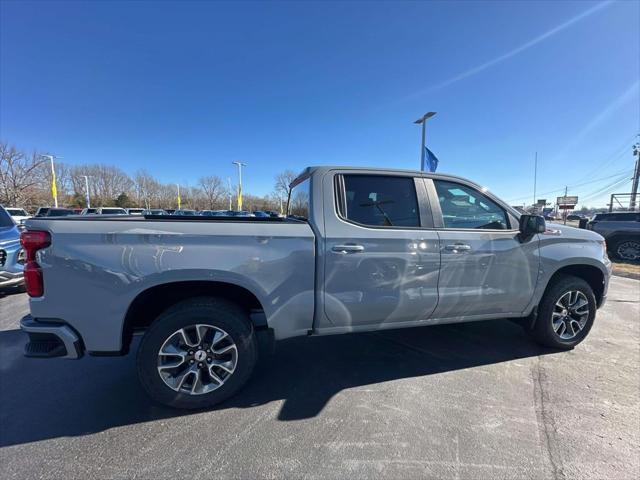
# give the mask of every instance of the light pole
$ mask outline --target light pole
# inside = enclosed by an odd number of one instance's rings
[[[436,115],[436,112],[427,112],[420,118],[413,123],[422,125],[421,146],[421,171],[425,171],[425,156],[426,152],[425,149],[426,143],[425,145],[426,131],[426,120]]]
[[[246,166],[246,164],[239,161],[233,161],[232,164],[234,164],[238,166],[238,175],[239,181],[238,188],[238,192],[237,207],[238,211],[242,211],[242,166]]]
[[[58,159],[63,157],[47,154],[41,154],[40,157],[46,158],[50,160],[52,175],[52,195],[54,199],[54,205],[57,209],[58,206],[57,191],[55,171],[54,162],[54,158]]]
[[[88,180],[89,176],[87,175],[81,175],[83,176],[85,180],[86,198],[87,208],[90,208],[90,197]]]

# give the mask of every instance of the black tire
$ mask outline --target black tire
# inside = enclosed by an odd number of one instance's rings
[[[554,280],[553,284],[549,285],[539,304],[537,318],[531,333],[535,340],[541,344],[548,347],[560,349],[572,349],[586,338],[594,322],[596,311],[596,301],[594,293],[589,284],[584,280],[580,278],[568,275],[563,275]],[[584,327],[578,332],[576,336],[570,339],[563,339],[559,334],[554,331],[552,317],[556,303],[565,294],[571,291],[579,291],[587,298],[589,311]]]
[[[143,337],[137,355],[137,369],[140,382],[145,390],[153,400],[171,407],[183,409],[197,409],[211,407],[225,400],[237,392],[249,379],[256,363],[258,349],[254,331],[247,313],[234,303],[214,297],[201,297],[182,301],[160,314]],[[175,391],[165,383],[158,372],[158,353],[164,342],[177,330],[196,324],[206,324],[221,329],[229,335],[237,348],[237,363],[233,372],[221,386],[215,390],[197,395]]]
[[[610,247],[610,252],[615,259],[626,261],[636,262],[640,261],[640,239],[638,238],[624,237],[626,238],[620,238],[613,241]]]

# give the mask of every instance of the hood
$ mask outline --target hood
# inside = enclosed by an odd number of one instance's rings
[[[569,226],[558,223],[547,222],[546,225],[547,231],[542,235],[558,235],[564,238],[597,241],[602,241],[604,238],[599,234],[593,231]]]
[[[18,228],[14,225],[6,227],[0,227],[0,245],[5,245],[3,244],[18,242],[20,238],[20,233]]]

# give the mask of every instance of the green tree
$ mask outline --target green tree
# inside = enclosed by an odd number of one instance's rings
[[[123,192],[119,195],[115,201],[115,205],[118,207],[124,208],[128,208],[131,206],[131,202],[127,194]]]

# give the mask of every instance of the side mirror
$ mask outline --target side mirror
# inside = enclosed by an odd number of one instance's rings
[[[520,235],[522,239],[526,239],[536,234],[545,232],[546,229],[546,225],[544,217],[537,215],[532,215],[524,214],[520,216],[519,223],[519,227]]]

